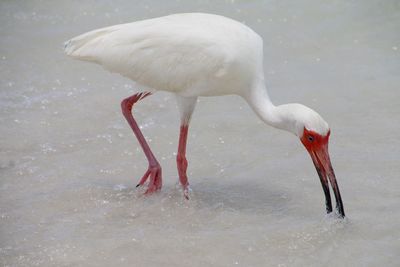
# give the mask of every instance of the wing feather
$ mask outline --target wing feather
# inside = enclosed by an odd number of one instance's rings
[[[193,25],[186,25],[169,21],[168,17],[160,18],[109,27],[89,32],[69,40],[65,46],[66,53],[71,57],[100,64],[110,71],[119,73],[145,86],[159,90],[178,91],[185,89],[202,80],[221,72],[228,60],[228,54],[218,48],[218,42],[207,34],[202,26],[196,29]]]

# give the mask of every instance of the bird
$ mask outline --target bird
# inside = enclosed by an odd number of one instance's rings
[[[274,106],[269,96],[265,82],[263,59],[263,40],[261,36],[244,24],[233,19],[219,15],[203,13],[180,13],[102,28],[90,31],[68,40],[64,45],[65,53],[72,58],[99,64],[108,70],[126,77],[135,82],[139,92],[122,100],[121,107],[123,114],[139,142],[148,161],[148,167],[136,187],[147,184],[146,195],[160,190],[162,186],[162,169],[141,131],[132,113],[133,104],[159,91],[166,91],[175,95],[180,116],[180,132],[176,160],[179,179],[185,198],[189,199],[189,184],[187,174],[188,162],[186,158],[186,151],[188,131],[192,115],[199,97],[207,97],[229,95],[238,95],[246,101],[258,117],[268,125],[294,134],[300,141],[308,152],[318,173],[325,197],[326,213],[333,212],[329,186],[330,182],[336,201],[336,210],[339,217],[344,218],[345,214],[342,200],[335,174],[331,162],[328,150],[330,131],[328,124],[317,112],[301,104],[293,103]]]

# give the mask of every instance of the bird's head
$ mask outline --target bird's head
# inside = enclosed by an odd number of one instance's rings
[[[332,210],[332,207],[329,189],[329,181],[336,197],[336,207],[338,212],[341,217],[345,217],[343,205],[334,171],[332,167],[328,151],[328,146],[330,134],[330,130],[328,125],[322,117],[318,113],[307,107],[300,105],[294,117],[296,118],[295,131],[301,142],[309,153],[317,171],[325,194],[326,204],[326,209],[329,214]]]
[[[330,134],[330,129],[328,123],[315,111],[301,104],[293,103],[285,104],[276,106],[272,104],[266,91],[264,84],[256,88],[253,93],[247,99],[250,105],[261,119],[268,124],[276,128],[290,132],[298,137],[310,155],[317,171],[322,185],[325,196],[327,213],[332,212],[332,208],[329,185],[330,183],[334,192],[336,200],[336,207],[338,212],[341,217],[345,217],[345,214],[339,189],[331,163],[328,151],[328,146]]]
[[[327,122],[315,111],[301,104],[285,104],[277,107],[276,112],[278,120],[274,122],[277,127],[293,133],[298,136],[301,142],[309,153],[317,171],[324,191],[326,202],[326,209],[328,213],[332,212],[332,207],[329,189],[329,181],[336,197],[336,207],[340,216],[344,218],[345,214],[339,189],[331,163],[328,151],[328,146],[330,134],[330,129]]]

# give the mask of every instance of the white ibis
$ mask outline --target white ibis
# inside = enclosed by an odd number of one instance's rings
[[[180,182],[183,188],[185,197],[188,198],[188,187],[186,149],[189,122],[199,96],[239,95],[245,99],[257,115],[266,123],[274,127],[291,132],[299,138],[309,153],[318,173],[325,195],[327,213],[332,212],[328,178],[333,189],[336,200],[336,209],[341,217],[345,216],[339,189],[328,153],[328,143],[330,132],[328,125],[317,112],[301,104],[288,104],[275,106],[271,101],[265,86],[263,64],[263,39],[246,25],[231,19],[218,15],[194,13],[172,15],[98,29],[75,37],[65,43],[65,50],[68,55],[76,59],[98,63],[110,71],[119,73],[136,82],[142,91],[125,99],[121,103],[123,113],[143,149],[149,163],[148,169],[139,182],[138,187],[149,181],[146,193],[151,193],[161,189],[162,177],[161,167],[151,150],[132,115],[132,106],[140,100],[159,90],[168,91],[175,94],[179,108],[181,121],[178,151],[176,159]]]

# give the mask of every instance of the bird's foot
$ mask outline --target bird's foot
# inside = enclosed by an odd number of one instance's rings
[[[184,186],[183,187],[183,195],[185,199],[189,200],[189,196],[191,191],[192,191],[190,187],[189,188],[189,184],[188,184]]]
[[[154,166],[150,166],[139,182],[136,187],[139,187],[145,184],[145,183],[148,179],[150,180],[147,189],[145,193],[145,195],[153,193],[160,190],[162,186],[162,174],[161,167],[160,165],[156,165]]]
[[[190,198],[190,197],[192,190],[189,185],[189,184],[186,179],[184,184],[183,182],[182,184],[182,179],[181,182],[179,186],[181,189],[183,193],[183,197],[187,200],[191,199]]]

